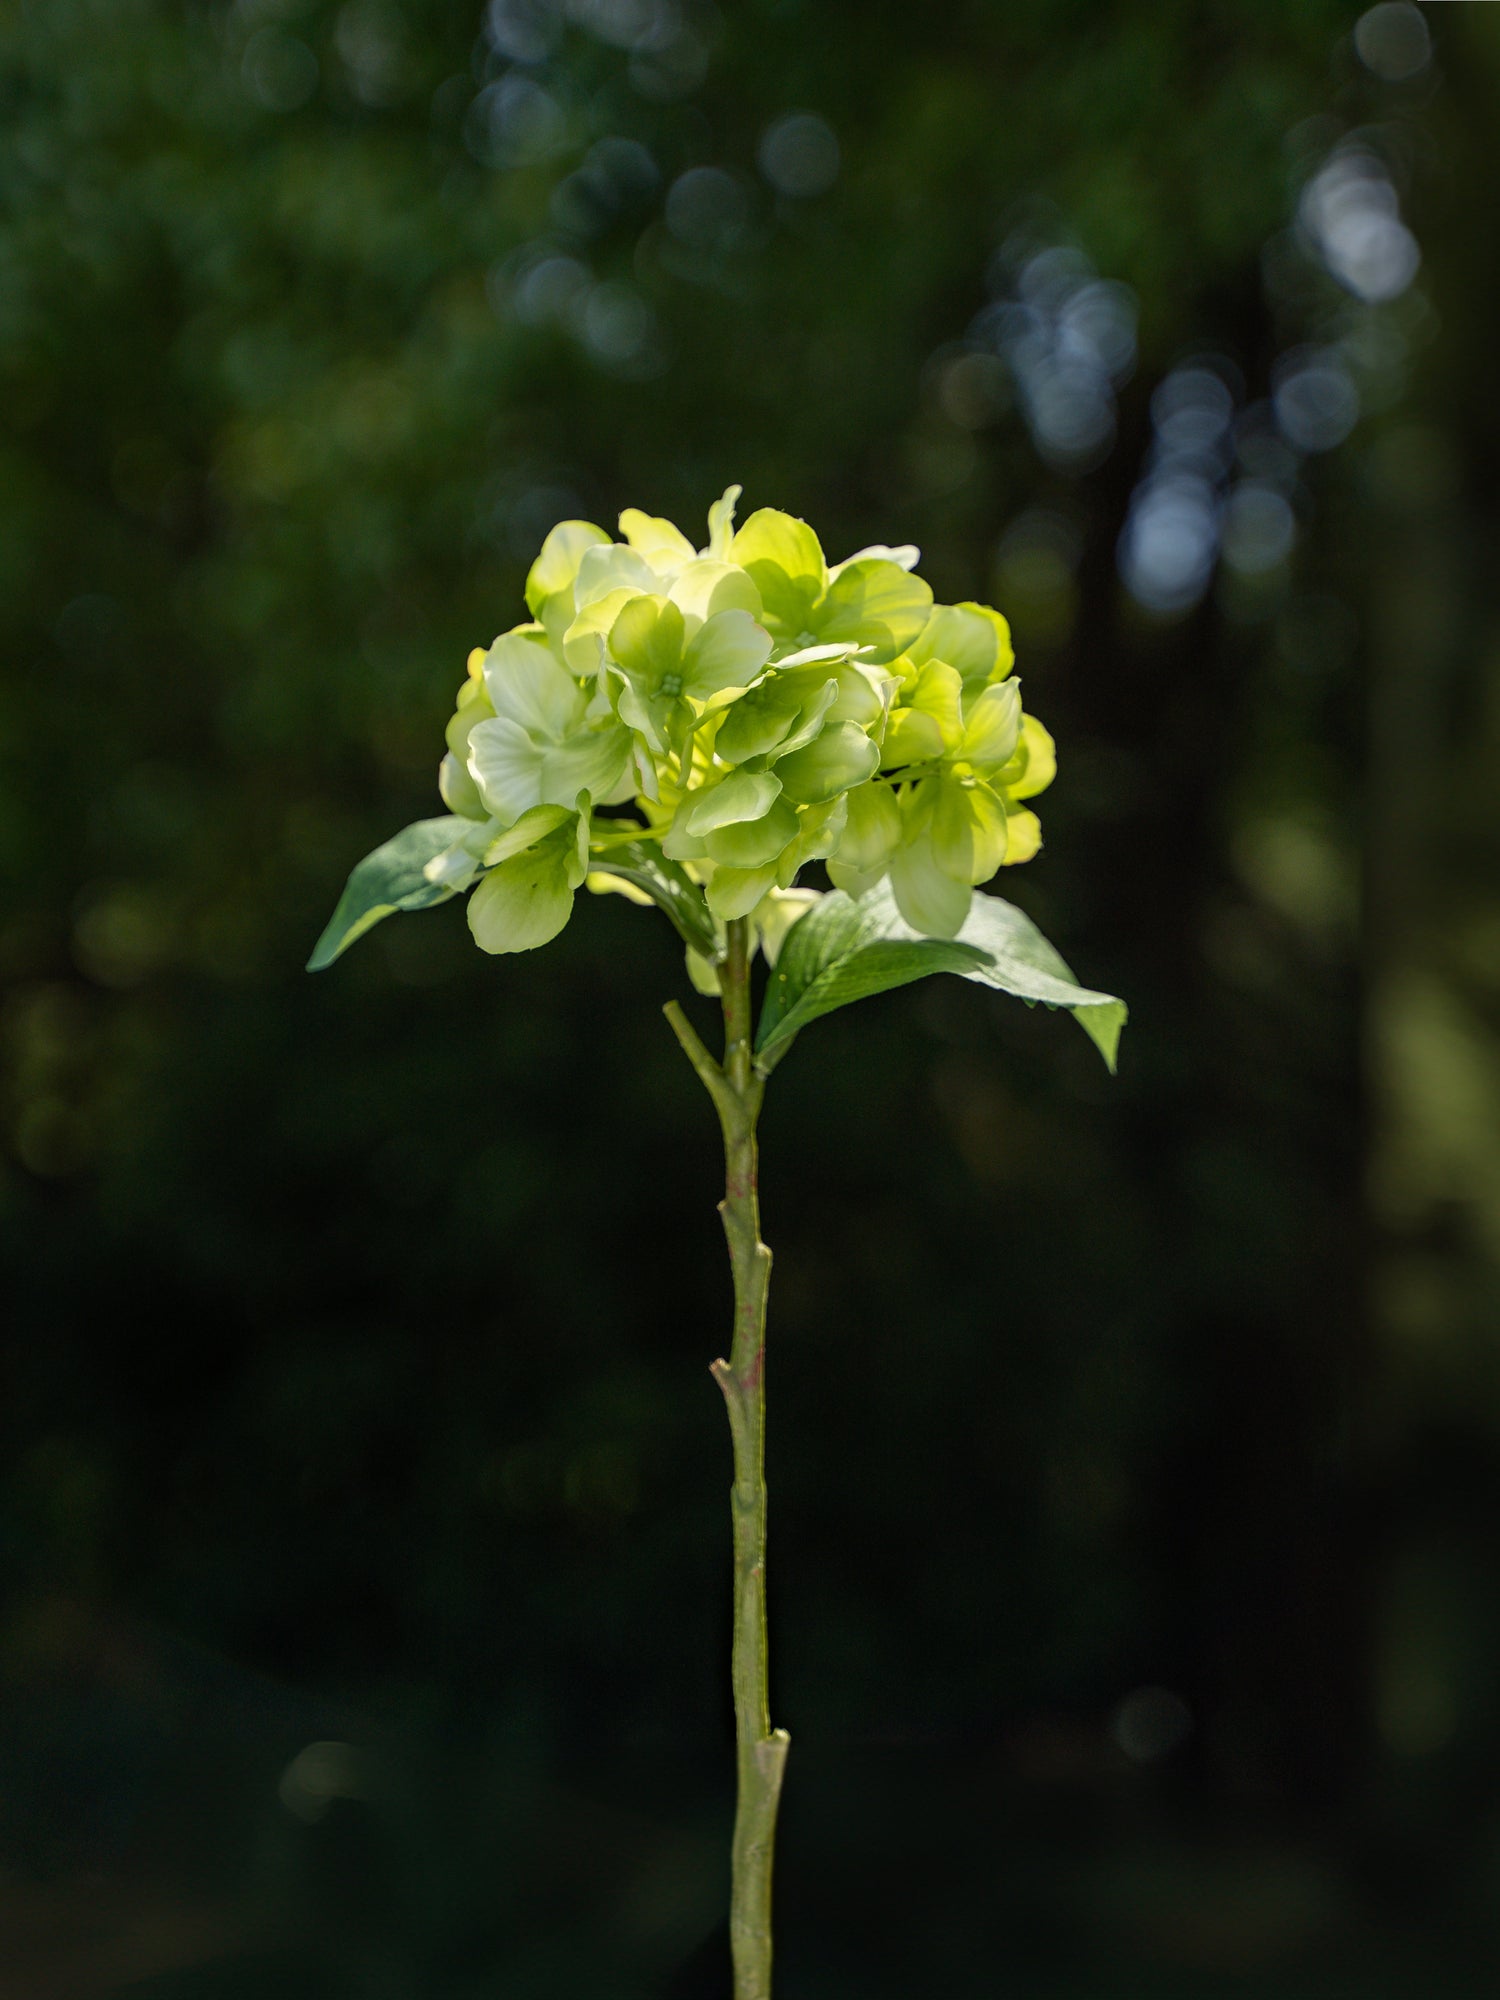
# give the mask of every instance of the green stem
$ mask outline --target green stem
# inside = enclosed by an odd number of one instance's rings
[[[734,1457],[732,1504],[734,1571],[732,1676],[738,1753],[738,1799],[733,1842],[730,1928],[735,2000],[770,2000],[772,1955],[771,1898],[774,1831],[790,1737],[770,1727],[765,1586],[766,1523],[764,1342],[771,1253],[760,1239],[756,1129],[764,1085],[752,1058],[749,925],[743,918],[727,925],[727,956],[720,969],[726,1039],[723,1065],[716,1064],[675,1003],[666,1009],[670,1023],[714,1102],[723,1130],[727,1188],[720,1208],[730,1255],[735,1301],[730,1357],[716,1361],[711,1370],[726,1400]]]

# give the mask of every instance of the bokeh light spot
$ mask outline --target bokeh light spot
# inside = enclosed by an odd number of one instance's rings
[[[827,191],[837,179],[840,166],[840,149],[836,135],[826,121],[812,113],[792,113],[774,122],[763,134],[758,150],[758,162],[765,178],[779,193],[796,198],[812,198]]]
[[[1415,77],[1427,66],[1431,55],[1431,34],[1419,8],[1408,0],[1383,0],[1360,17],[1354,29],[1355,48],[1362,62],[1375,75],[1386,82],[1403,82]]]

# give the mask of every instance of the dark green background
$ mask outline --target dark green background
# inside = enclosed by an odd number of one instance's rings
[[[775,1249],[771,1439],[775,1717],[793,1731],[778,1897],[785,2000],[1001,1995],[1271,2000],[1489,1993],[1500,1942],[1500,812],[1498,8],[1432,7],[1433,62],[1403,85],[1370,74],[1336,0],[975,0],[936,9],[848,0],[511,8],[531,83],[498,155],[475,98],[505,75],[474,0],[7,0],[0,7],[0,1259],[6,1303],[0,1745],[0,1964],[14,2000],[313,1995],[319,2000],[696,2000],[726,1993],[728,1438],[708,1371],[727,1317],[712,1118],[658,1011],[685,984],[674,935],[654,912],[587,897],[559,943],[532,958],[481,958],[456,908],[391,922],[316,981],[300,968],[354,858],[435,803],[439,736],[468,650],[518,618],[525,565],[555,515],[640,505],[695,526],[725,484],[811,518],[831,551],[912,538],[941,596],[988,596],[1013,615],[1028,700],[1060,739],[1043,855],[1001,884],[1133,1018],[1113,1083],[1072,1024],[943,978],[818,1023],[777,1074],[763,1127],[766,1231]],[[1195,351],[1227,357],[1262,398],[1278,358],[1350,310],[1311,264],[1278,286],[1300,186],[1341,133],[1375,125],[1424,256],[1413,290],[1373,313],[1398,357],[1348,443],[1302,467],[1291,561],[1173,618],[1148,617],[1121,591],[1115,551],[1163,374]],[[1083,472],[1047,468],[1013,405],[956,402],[946,371],[1018,217],[1137,294],[1141,345],[1112,450]],[[544,241],[601,279],[594,336],[516,311],[517,252]],[[843,164],[823,194],[777,195],[756,163],[763,133],[789,110],[826,120]],[[1143,1747],[1120,1704],[1164,1687],[1190,1733]],[[705,164],[725,171],[705,220],[666,191]]]

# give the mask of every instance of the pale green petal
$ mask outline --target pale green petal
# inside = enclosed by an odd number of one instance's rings
[[[894,791],[888,784],[869,782],[852,789],[848,798],[848,815],[845,830],[837,852],[837,860],[846,867],[863,873],[873,871],[878,880],[902,841],[901,815]]]
[[[1036,815],[1023,807],[1007,811],[1007,844],[1003,864],[1008,866],[1020,864],[1033,858],[1043,843],[1040,823]]]
[[[868,730],[883,722],[898,682],[875,667],[866,667],[855,661],[847,661],[836,670],[837,695],[828,715],[829,722],[853,722]]]
[[[629,730],[618,724],[602,730],[580,729],[556,743],[537,738],[507,717],[479,723],[471,733],[468,769],[487,809],[509,826],[534,806],[546,804],[572,808],[581,790],[601,798],[612,792],[625,772],[630,752]]]
[[[835,887],[856,901],[868,894],[886,879],[888,870],[885,866],[872,870],[864,871],[848,866],[836,857],[830,857],[827,863],[828,874]]]
[[[466,759],[469,732],[477,721],[491,718],[495,713],[484,687],[482,677],[482,665],[486,655],[476,648],[480,664],[480,677],[467,679],[458,692],[456,709],[446,728],[445,739],[448,750],[461,762]]]
[[[818,804],[826,802],[873,777],[881,759],[879,751],[866,732],[853,723],[845,722],[826,726],[814,741],[777,760],[775,768],[787,797],[797,804]]]
[[[956,668],[967,685],[984,685],[1003,658],[1008,666],[1011,657],[1007,628],[998,615],[975,606],[963,605],[935,606],[922,632],[909,648],[909,657],[916,665],[937,658]]]
[[[506,859],[484,876],[468,901],[468,922],[476,941],[485,952],[500,954],[534,949],[549,942],[564,928],[572,912],[574,892],[584,873],[578,857],[578,841],[571,827],[561,826],[527,849]]]
[[[717,968],[711,961],[689,946],[685,951],[685,963],[689,980],[695,990],[707,997],[720,998],[721,990]]]
[[[837,849],[847,823],[847,796],[840,796],[826,803],[798,809],[798,836],[783,852],[778,862],[778,885],[784,889],[789,889],[799,869],[808,862],[825,858]]]
[[[823,593],[827,574],[822,550],[814,531],[804,522],[777,510],[759,509],[736,534],[730,548],[730,560],[746,568],[760,593],[766,621],[776,632],[795,639],[808,628],[812,607]]]
[[[821,678],[818,669],[797,674],[791,684],[802,696],[801,710],[795,723],[784,737],[777,751],[778,757],[791,754],[814,740],[821,732],[838,696],[838,682],[834,677]]]
[[[816,612],[815,625],[818,635],[825,640],[854,640],[871,646],[875,661],[891,660],[920,634],[930,615],[932,596],[929,585],[892,562],[879,559],[863,559],[848,563],[833,580]]]
[[[889,873],[891,885],[900,914],[913,929],[930,937],[955,937],[968,914],[973,894],[972,886],[956,881],[936,864],[929,841],[923,838],[901,849],[892,862]]]
[[[907,544],[894,546],[877,544],[860,549],[840,563],[831,567],[829,576],[835,576],[854,563],[870,559],[875,559],[892,562],[904,570],[912,571],[920,560],[920,549],[915,545]]]
[[[722,721],[714,740],[714,752],[724,761],[738,764],[779,749],[790,750],[815,735],[837,694],[837,682],[810,672],[789,673],[779,667],[734,701]]]
[[[774,750],[788,734],[802,712],[802,700],[799,690],[778,672],[769,675],[735,701],[724,713],[713,741],[714,753],[726,762],[736,765]]]
[[[976,885],[988,880],[1004,862],[1007,838],[1005,806],[998,795],[989,786],[939,779],[928,781],[933,787],[932,808],[927,821],[927,835],[935,863],[954,879]]]
[[[574,600],[578,610],[622,587],[634,589],[649,594],[660,589],[660,580],[642,557],[630,548],[617,543],[588,548],[583,554],[574,585]]]
[[[489,812],[509,826],[541,801],[543,750],[519,724],[507,718],[486,720],[476,725],[470,735],[468,769]]]
[[[501,635],[488,650],[484,670],[485,688],[496,716],[518,724],[525,732],[543,738],[557,738],[582,722],[586,700],[573,677],[553,651],[545,634],[534,629]]]
[[[639,596],[626,603],[610,630],[609,650],[622,669],[643,690],[655,690],[668,675],[683,676],[684,620],[678,606],[659,596]],[[668,690],[674,697],[680,688]]]
[[[450,812],[475,820],[482,820],[489,814],[467,766],[450,751],[442,759],[439,769],[439,792]]]
[[[920,710],[898,707],[892,712],[883,740],[881,761],[883,767],[892,770],[911,765],[925,764],[941,757],[945,748],[941,726],[936,718]]]
[[[635,685],[625,682],[619,686],[617,701],[618,712],[622,722],[638,734],[649,751],[657,757],[668,755],[668,729],[673,701],[643,695]],[[657,795],[642,784],[649,797]]]
[[[544,750],[537,777],[539,803],[572,806],[583,791],[602,801],[614,794],[628,766],[631,744],[630,730],[618,724],[603,730],[583,730]]]
[[[721,612],[738,609],[747,612],[753,619],[758,618],[762,607],[759,593],[749,575],[737,565],[705,558],[693,560],[676,575],[668,595],[683,611],[691,629]]]
[[[650,894],[636,884],[600,868],[590,872],[585,876],[584,887],[592,894],[615,893],[634,903],[644,907],[653,907],[654,900]]]
[[[662,852],[668,859],[684,863],[703,861],[707,855],[707,847],[704,838],[689,832],[685,821],[694,801],[695,795],[689,794],[680,804],[672,823],[661,837]]]
[[[479,869],[480,861],[470,848],[462,844],[456,844],[428,860],[423,869],[424,878],[431,884],[456,892],[467,887]]]
[[[589,603],[574,619],[565,632],[560,643],[571,672],[583,679],[597,675],[607,656],[609,635],[617,617],[628,604],[639,600],[640,593],[629,586],[622,586]]]
[[[996,658],[990,670],[990,678],[994,680],[1005,679],[1014,667],[1014,651],[1010,626],[1006,618],[992,607],[972,601],[962,601],[955,609],[982,617],[990,624],[996,635]]]
[[[1011,798],[1024,799],[1036,796],[1050,785],[1056,774],[1056,755],[1054,742],[1048,731],[1034,716],[1025,715],[1022,720],[1020,741],[1016,755],[996,780]]]
[[[786,653],[775,659],[774,663],[779,670],[788,670],[829,661],[849,659],[861,649],[853,641],[837,641],[810,645]]]
[[[755,868],[718,867],[705,888],[706,901],[715,915],[725,921],[748,915],[776,884],[776,869],[774,863]]]
[[[482,856],[485,866],[492,867],[534,846],[546,836],[571,823],[575,817],[574,809],[548,804],[531,808],[512,826],[496,835],[487,845]]]
[[[799,834],[799,822],[795,809],[778,797],[760,817],[724,825],[706,833],[704,837],[709,856],[721,867],[753,870],[773,863]]]
[[[744,609],[729,609],[712,616],[692,638],[683,657],[684,690],[700,701],[731,687],[748,688],[768,661],[771,649],[771,635]]]
[[[782,781],[775,773],[735,770],[717,784],[689,796],[683,821],[687,831],[695,836],[704,836],[721,827],[762,818],[782,793]]]
[[[736,484],[728,487],[719,501],[712,504],[708,511],[709,543],[706,554],[720,560],[728,560],[733,536],[733,525],[737,503],[743,488]]]
[[[695,558],[696,551],[683,533],[668,519],[651,516],[631,507],[619,515],[619,528],[626,541],[660,577],[670,575]]]
[[[968,702],[963,734],[954,754],[986,778],[997,772],[1014,756],[1020,736],[1022,715],[1020,683],[1011,679],[985,688]]]
[[[903,702],[928,714],[938,721],[946,748],[955,748],[961,737],[963,726],[962,710],[963,694],[962,679],[955,670],[943,663],[934,661],[923,666],[914,685],[904,688],[901,697]]]
[[[565,520],[550,531],[528,576],[525,589],[526,602],[533,616],[558,633],[570,622],[574,611],[573,586],[583,554],[591,547],[609,543],[609,537],[593,523]]]

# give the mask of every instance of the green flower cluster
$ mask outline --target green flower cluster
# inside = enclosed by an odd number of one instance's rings
[[[487,952],[523,951],[547,942],[565,926],[579,885],[663,901],[660,880],[641,887],[642,856],[706,902],[708,931],[748,915],[769,954],[809,898],[793,887],[804,864],[823,860],[835,885],[858,899],[887,878],[902,918],[921,935],[951,939],[965,923],[975,886],[1037,852],[1041,831],[1026,801],[1051,782],[1055,759],[1049,734],[1023,710],[1006,621],[981,604],[935,605],[912,548],[872,547],[830,567],[811,527],[766,508],[735,529],[736,486],[710,510],[708,546],[697,550],[671,522],[628,509],[620,518],[621,542],[583,521],[553,528],[526,582],[530,621],[473,653],[448,732],[439,785],[458,835],[423,868],[433,891],[471,890],[469,923]],[[712,983],[700,934],[689,962],[704,984]],[[635,867],[610,869],[627,851]]]

